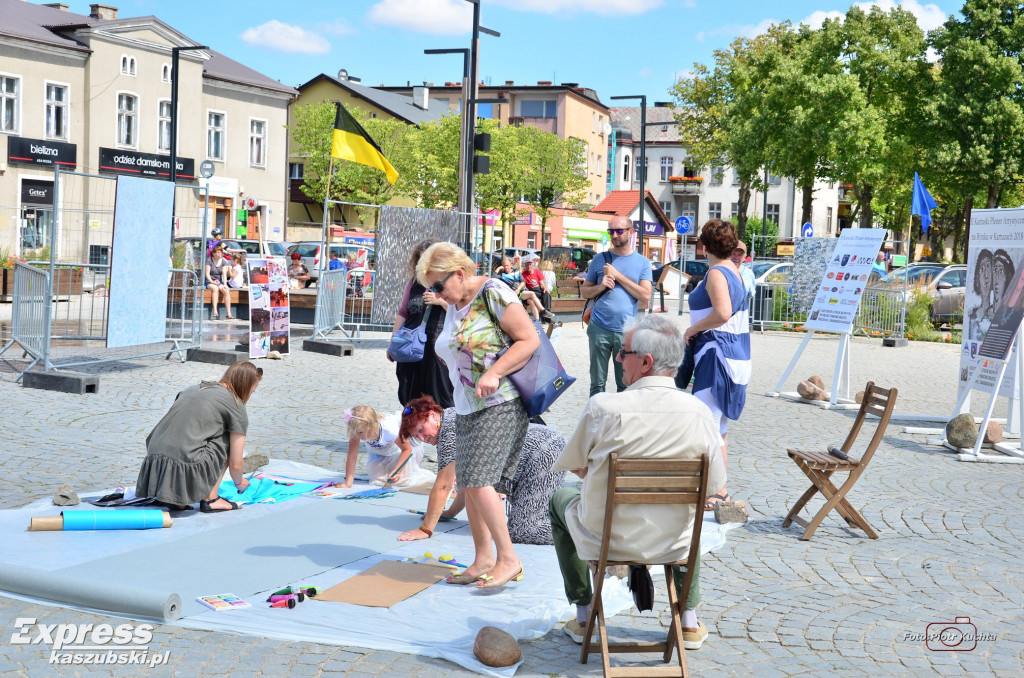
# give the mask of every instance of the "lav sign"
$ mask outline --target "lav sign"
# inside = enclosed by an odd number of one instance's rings
[[[684,215],[677,218],[674,223],[675,229],[677,233],[682,234],[688,233],[692,226],[692,221],[690,217]]]

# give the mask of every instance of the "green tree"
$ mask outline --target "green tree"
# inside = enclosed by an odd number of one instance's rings
[[[938,142],[932,158],[941,182],[958,206],[959,219],[968,226],[975,199],[982,199],[988,208],[999,206],[1001,196],[1008,187],[1016,194],[1014,183],[1022,172],[1024,157],[1024,8],[1019,3],[1002,0],[967,0],[962,9],[963,20],[953,17],[931,34],[931,44],[939,53],[941,65],[933,109],[933,128]],[[962,229],[965,243],[969,240],[969,226]]]
[[[532,127],[524,127],[522,136],[530,154],[529,173],[526,182],[534,187],[525,194],[528,203],[536,210],[541,222],[541,251],[544,247],[547,221],[553,213],[553,208],[557,205],[564,207],[574,206],[584,200],[589,183],[585,170],[587,161],[585,145],[578,139],[561,139],[549,132],[544,132]]]
[[[452,112],[437,121],[433,121],[423,124],[415,138],[413,150],[415,165],[406,176],[410,187],[417,197],[420,205],[425,208],[438,209],[449,208],[458,204],[459,172],[459,147],[461,128],[461,118]]]
[[[527,137],[534,128],[505,125],[499,127],[496,120],[482,119],[478,125],[478,131],[491,133],[490,173],[477,175],[476,180],[477,206],[480,211],[497,210],[501,213],[500,222],[502,234],[508,230],[515,214],[517,203],[532,186],[528,181],[531,159]]]

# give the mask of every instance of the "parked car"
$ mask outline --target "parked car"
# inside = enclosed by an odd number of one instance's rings
[[[658,264],[652,261],[652,277],[655,282],[659,280],[665,266],[671,266],[686,273],[690,277],[685,288],[685,293],[690,293],[705,276],[709,268],[709,263],[705,260],[689,260],[682,264],[678,259],[664,264]]]
[[[288,249],[283,243],[274,241],[243,240],[236,241],[249,256],[266,257],[271,256],[288,257]],[[262,242],[262,253],[260,248]]]
[[[318,280],[320,270],[328,269],[329,257],[321,257],[321,241],[307,241],[294,244],[286,253],[290,263],[291,254],[299,252],[302,262],[310,272],[310,282]],[[373,263],[375,256],[374,247],[345,243],[329,243],[329,252],[337,252],[341,261],[345,261],[349,252],[358,254],[359,250],[367,250],[367,263]]]
[[[903,290],[903,303],[911,302],[911,294],[920,293],[928,295],[932,300],[930,312],[932,323],[938,326],[944,323],[962,322],[965,300],[967,269],[966,265],[916,264],[895,270],[880,279],[876,287],[899,290]]]
[[[512,259],[517,268],[520,266],[523,259],[528,256],[540,256],[540,250],[532,248],[505,247],[503,251],[503,256]]]
[[[757,261],[750,265],[755,277],[755,290],[750,312],[752,326],[756,329],[761,329],[762,321],[781,321],[787,319],[790,311],[788,304],[776,308],[774,300],[776,290],[784,288],[785,292],[790,293],[793,273],[793,266],[792,262],[766,261]]]
[[[543,250],[542,259],[563,262],[565,268],[585,272],[588,268],[592,259],[597,255],[596,251],[590,248],[575,246],[548,246]]]
[[[228,257],[235,253],[247,254],[245,250],[240,241],[228,239],[221,239],[220,241],[224,246],[225,256]],[[196,254],[200,254],[203,239],[200,237],[176,237],[173,243],[188,243]],[[207,247],[212,242],[218,239],[214,238],[207,238]],[[198,260],[201,264],[205,255]]]

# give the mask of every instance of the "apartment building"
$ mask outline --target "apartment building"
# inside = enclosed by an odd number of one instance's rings
[[[562,139],[574,138],[583,142],[587,160],[585,169],[590,182],[584,201],[595,206],[606,194],[605,163],[610,127],[609,108],[602,104],[595,90],[569,82],[556,85],[550,81],[538,81],[536,85],[517,84],[512,80],[500,85],[480,85],[479,98],[507,98],[509,104],[482,104],[477,107],[477,118],[497,119],[506,124],[529,125],[555,134]],[[461,83],[447,82],[442,86],[424,82],[424,89],[408,85],[404,87],[382,86],[375,88],[381,91],[411,96],[415,90],[427,89],[429,98],[450,110],[461,112],[462,92]]]
[[[607,175],[608,190],[639,190],[641,172],[645,173],[645,187],[671,222],[684,215],[692,218],[698,225],[713,217],[733,219],[738,215],[739,182],[735,170],[729,166],[698,167],[691,163],[686,149],[682,146],[673,110],[666,102],[647,108],[646,167],[641,167],[641,109],[637,107],[611,108],[612,130],[609,141]],[[767,197],[764,192],[752,192],[747,211],[748,216],[764,217],[767,206],[767,218],[779,224],[781,238],[801,237],[802,194],[792,179],[769,175]],[[815,236],[830,236],[839,233],[839,185],[819,181],[815,185],[811,222]]]
[[[72,13],[66,3],[39,5],[19,0],[0,0],[0,244],[19,252],[47,244],[53,215],[54,166],[85,173],[170,178],[170,153],[172,49],[197,43],[154,16],[119,18],[117,7],[92,3],[88,15]],[[286,212],[286,110],[297,91],[209,49],[180,52],[176,180],[194,186],[194,198],[211,214],[210,228],[217,226],[231,237],[283,238]],[[59,258],[105,263],[110,253],[71,238],[62,240],[58,232]],[[199,165],[209,159],[216,170],[209,182],[210,201],[206,205]],[[101,182],[78,184],[79,196],[66,196],[80,204]],[[110,232],[112,217],[90,219],[89,228]],[[198,219],[183,225],[180,235],[198,235]],[[153,224],[154,233],[164,233],[171,225]]]

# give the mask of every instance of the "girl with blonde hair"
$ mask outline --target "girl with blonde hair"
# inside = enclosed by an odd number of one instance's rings
[[[344,410],[344,419],[346,423],[349,440],[344,482],[333,484],[338,487],[352,487],[358,455],[362,444],[368,448],[367,472],[372,484],[403,486],[414,484],[422,457],[422,445],[417,441],[412,441],[400,435],[401,417],[398,413],[389,415],[379,413],[370,406],[360,405]]]

